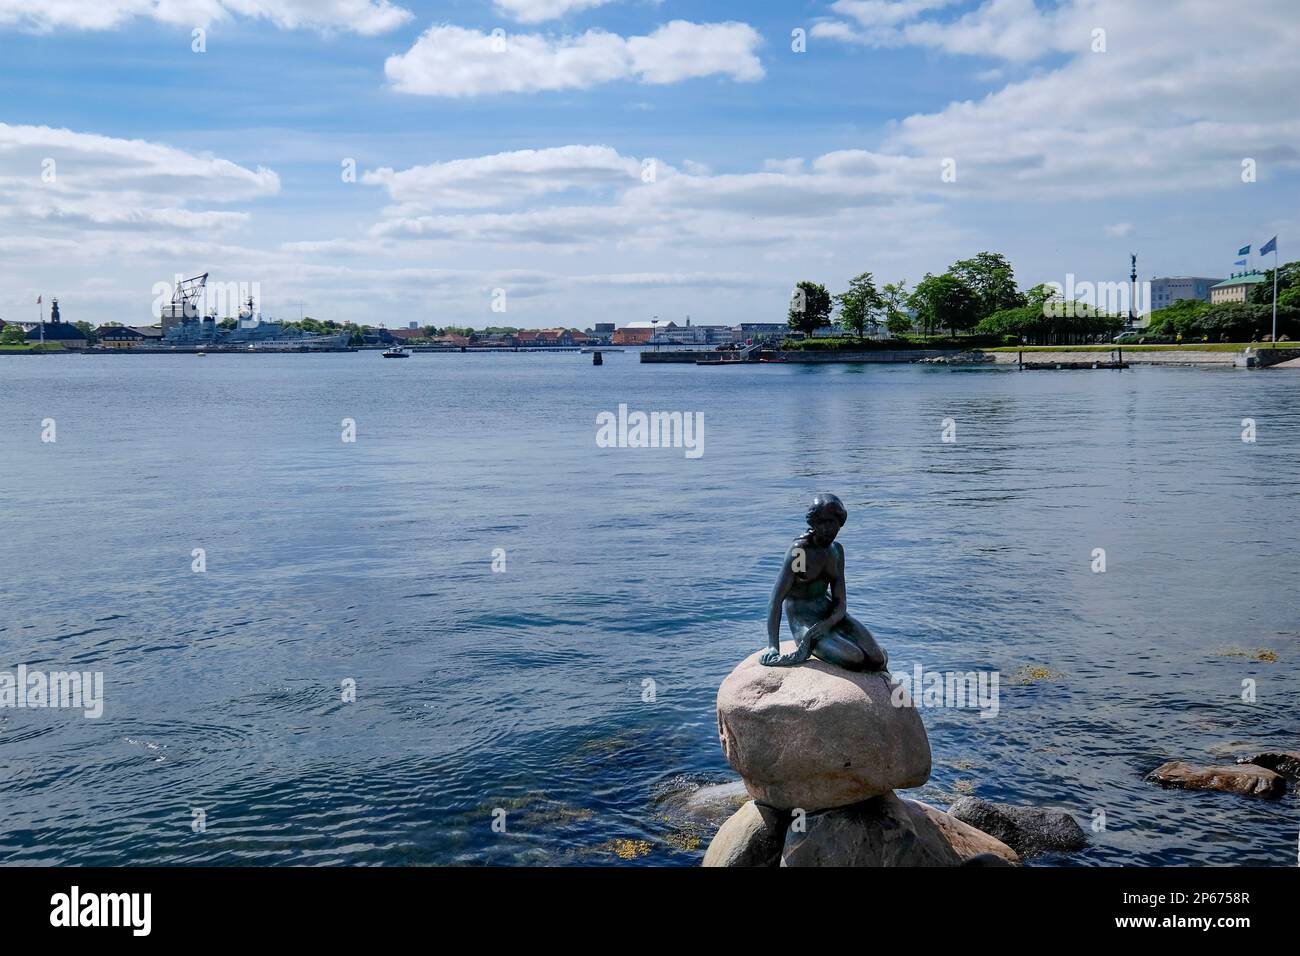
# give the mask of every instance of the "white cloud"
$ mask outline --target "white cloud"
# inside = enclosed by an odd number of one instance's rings
[[[1105,228],[1106,235],[1115,238],[1123,238],[1129,236],[1133,230],[1133,224],[1128,222],[1121,222],[1108,225]]]
[[[608,207],[571,207],[515,212],[506,214],[436,215],[388,218],[372,227],[371,236],[383,239],[418,239],[460,243],[493,244],[518,246],[541,245],[552,247],[591,247],[615,240],[632,240],[643,234],[649,223],[627,211]]]
[[[374,35],[390,31],[411,19],[411,12],[386,0],[0,0],[0,26],[13,25],[42,32],[62,28],[93,30],[115,29],[133,19],[142,18],[185,27],[205,26],[237,16],[269,20],[282,29],[305,28],[348,31],[363,35]]]
[[[981,55],[1015,61],[1033,60],[1070,43],[1070,28],[1080,11],[1080,5],[1067,0],[1060,7],[1043,12],[1035,4],[1035,0],[991,0],[953,20],[941,20],[925,16],[950,8],[956,0],[904,0],[895,3],[882,0],[838,0],[830,9],[848,20],[821,20],[813,26],[813,36],[878,47],[925,46],[955,54]]]
[[[611,0],[495,0],[495,6],[498,12],[519,22],[532,24],[562,17],[570,13],[602,6]]]
[[[1241,188],[1240,163],[1245,156],[1259,161],[1261,180],[1300,162],[1300,122],[1285,91],[1300,87],[1300,63],[1292,53],[1300,41],[1300,21],[1286,15],[1292,0],[1259,0],[1233,18],[1224,18],[1221,5],[1210,0],[1185,0],[1177,17],[1160,19],[1155,29],[1150,8],[1117,0],[1070,0],[1039,10],[1028,0],[990,0],[957,19],[908,21],[902,25],[902,41],[959,53],[986,54],[1017,61],[1046,53],[1067,54],[1062,65],[1033,73],[979,100],[957,101],[936,112],[905,117],[886,137],[881,151],[911,159],[937,179],[943,157],[957,160],[957,182],[948,184],[952,198],[988,197],[1014,202],[1103,198],[1207,188]],[[1105,30],[1105,52],[1093,52],[1093,30]]]
[[[680,168],[655,160],[653,182],[641,176],[648,160],[622,155],[607,146],[571,146],[505,153],[395,171],[387,168],[363,175],[363,183],[382,186],[396,203],[384,209],[369,235],[375,241],[412,240],[512,247],[655,249],[777,245],[803,233],[813,242],[823,224],[852,232],[883,222],[885,207],[919,208],[928,182],[919,165],[906,158],[853,150],[831,152],[806,163],[801,160],[768,161],[759,172],[716,173],[704,165],[685,160]],[[507,206],[505,211],[462,213],[453,210]],[[546,205],[562,194],[562,203]]]
[[[627,47],[632,60],[632,71],[643,83],[670,84],[693,78],[714,75],[725,75],[739,81],[756,81],[764,75],[763,67],[754,52],[762,42],[758,33],[747,24],[735,22],[704,24],[675,20],[660,27],[650,35],[627,38]]]
[[[923,13],[950,6],[958,0],[838,0],[830,6],[834,12],[851,18],[864,28],[878,28],[895,26],[902,22],[911,20]]]
[[[624,185],[640,176],[641,167],[637,160],[621,156],[609,146],[572,145],[538,150],[523,150],[415,167],[398,172],[388,167],[364,173],[363,183],[383,186],[394,201],[406,208],[426,209],[490,207],[574,189],[593,189]]]
[[[1081,25],[1079,19],[1089,4],[1074,6],[1067,4],[1046,13],[1040,12],[1032,0],[989,0],[985,4],[952,22],[922,21],[909,24],[901,29],[906,43],[932,47],[954,54],[991,56],[1013,61],[1035,60],[1056,49],[1078,48],[1086,44],[1089,34],[1083,29],[1072,38],[1071,31]]]
[[[538,34],[518,34],[496,37],[481,31],[446,25],[430,27],[407,52],[389,57],[385,64],[385,73],[394,88],[401,92],[444,97],[581,89],[620,80],[662,85],[705,76],[726,76],[739,81],[753,81],[763,77],[763,68],[755,53],[762,40],[752,26],[734,22],[710,24],[671,21],[647,36],[624,37],[597,29],[576,36],[557,37]]]
[[[277,194],[281,185],[276,173],[262,167],[251,170],[219,158],[193,154],[165,145],[138,140],[127,140],[45,127],[0,124],[0,215],[10,231],[33,227],[55,236],[67,233],[83,236],[86,231],[175,232],[193,230],[208,233],[237,227],[248,221],[246,212],[192,208],[196,203],[223,203]]]
[[[804,167],[804,159],[796,157],[795,158],[775,159],[771,158],[764,160],[763,167],[764,171],[785,173],[791,175],[796,174],[802,171]]]

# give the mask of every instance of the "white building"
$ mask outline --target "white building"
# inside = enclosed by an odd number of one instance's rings
[[[1190,299],[1207,302],[1211,299],[1210,288],[1222,280],[1218,278],[1183,276],[1153,278],[1150,282],[1150,309],[1154,311],[1167,308],[1179,301]]]
[[[661,321],[654,323],[647,321],[636,321],[628,323],[621,328],[631,330],[651,330],[647,342],[665,345],[688,345],[701,346],[706,345],[729,344],[733,341],[732,327],[721,325],[694,325],[688,317],[683,324],[679,325],[674,321]]]

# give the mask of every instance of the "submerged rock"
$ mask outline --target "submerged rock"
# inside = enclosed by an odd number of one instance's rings
[[[1237,764],[1249,764],[1259,766],[1275,772],[1293,780],[1300,780],[1300,751],[1265,751],[1246,757],[1241,757],[1237,759]]]
[[[793,824],[787,832],[780,865],[806,867],[959,866],[963,860],[949,843],[943,832],[921,806],[888,793],[848,806],[807,814],[801,833]]]
[[[675,782],[655,799],[657,809],[669,819],[715,827],[719,825],[750,799],[742,781],[737,780],[727,783],[708,783],[703,785],[687,781]]]
[[[749,797],[742,781],[738,780],[727,783],[707,784],[702,786],[689,795],[686,801],[686,808],[705,814],[712,812],[715,807],[724,806],[735,809],[747,802]]]
[[[1270,769],[1252,764],[1241,764],[1222,766],[1199,766],[1180,761],[1171,761],[1162,765],[1148,775],[1148,779],[1166,786],[1180,787],[1185,789],[1212,790],[1242,795],[1269,798],[1281,797],[1285,792],[1285,781],[1284,777]]]
[[[921,808],[942,833],[949,844],[967,865],[999,865],[978,858],[991,855],[998,858],[1000,863],[1018,864],[1022,861],[1015,850],[995,837],[939,809],[920,801],[905,801]]]
[[[760,805],[751,800],[745,804],[724,823],[709,845],[702,864],[706,867],[773,867],[779,864],[790,814]]]
[[[721,744],[731,766],[741,775],[753,799],[778,808],[812,811],[850,805],[897,789],[920,786],[928,780],[931,764],[930,748],[923,723],[914,706],[894,706],[890,699],[895,687],[885,672],[850,672],[813,659],[794,667],[770,667],[759,664],[759,651],[745,660],[724,680],[718,692],[717,707]]]
[[[971,364],[995,363],[997,358],[977,349],[967,351],[952,355],[946,355],[929,357],[918,360],[922,364],[962,365]]]
[[[1087,835],[1070,814],[1064,811],[994,803],[974,797],[963,797],[956,801],[948,811],[949,815],[1004,843],[1022,857],[1057,851],[1071,851],[1083,848],[1087,843]]]

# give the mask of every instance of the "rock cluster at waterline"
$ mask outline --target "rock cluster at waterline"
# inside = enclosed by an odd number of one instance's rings
[[[956,866],[964,863],[1002,865],[1020,862],[1016,852],[998,839],[931,806],[897,797],[894,790],[922,786],[930,775],[931,755],[925,728],[915,707],[894,705],[894,685],[887,672],[851,672],[814,659],[794,667],[764,667],[757,652],[741,663],[720,685],[716,709],[724,753],[752,797],[722,825],[705,854],[704,866]]]
[[[1169,761],[1148,774],[1148,779],[1167,787],[1175,787],[1192,790],[1211,790],[1253,797],[1278,798],[1285,794],[1288,780],[1300,779],[1300,751],[1265,751],[1239,760],[1233,765],[1199,765],[1181,761]]]
[[[1066,811],[995,803],[973,797],[962,797],[951,806],[948,812],[953,818],[994,837],[1009,846],[1022,856],[1027,857],[1053,852],[1081,850],[1087,843],[1087,835],[1072,816]]]

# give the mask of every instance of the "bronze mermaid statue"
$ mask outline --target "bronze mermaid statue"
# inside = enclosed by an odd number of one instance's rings
[[[786,554],[778,581],[772,593],[767,622],[769,648],[760,659],[762,664],[770,666],[791,666],[803,663],[811,656],[852,671],[882,671],[888,666],[888,655],[865,626],[847,613],[843,548],[835,539],[847,519],[847,509],[834,494],[822,493],[815,496],[806,515],[808,528],[794,543]],[[783,607],[797,648],[787,655],[780,652],[780,626]]]

